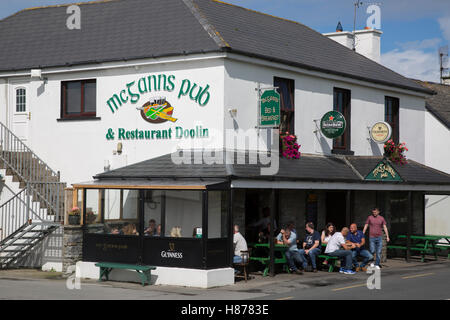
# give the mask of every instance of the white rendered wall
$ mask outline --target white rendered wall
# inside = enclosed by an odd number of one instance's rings
[[[426,152],[426,162],[425,164],[432,167],[447,173],[450,173],[450,130],[444,125],[433,115],[429,112],[426,112],[425,120],[426,118]],[[450,235],[450,196],[442,195],[426,195],[425,200],[425,233],[429,234],[444,235]]]
[[[331,154],[332,141],[313,131],[317,130],[314,120],[319,120],[325,113],[333,109],[333,86],[351,90],[351,149],[357,155],[382,155],[382,146],[368,141],[368,127],[384,118],[384,96],[391,96],[400,98],[400,140],[406,143],[409,149],[407,157],[421,163],[425,161],[424,127],[425,123],[424,98],[417,95],[410,95],[407,91],[386,89],[336,77],[311,75],[299,69],[268,64],[264,65],[258,60],[249,58],[252,63],[219,58],[215,59],[162,63],[137,68],[133,67],[48,75],[48,82],[42,91],[42,81],[34,80],[29,83],[31,114],[29,144],[36,153],[53,168],[61,171],[62,180],[70,183],[91,180],[93,175],[103,171],[107,159],[112,169],[172,152],[178,147],[197,147],[220,148],[224,145],[223,129],[240,130],[254,130],[257,122],[257,94],[255,90],[258,81],[263,86],[273,86],[273,76],[295,79],[295,130],[301,147],[300,152],[320,154]],[[61,81],[97,78],[97,115],[102,120],[59,122]],[[106,140],[107,128],[144,129],[166,129],[173,127],[194,128],[198,125],[209,129],[209,138],[131,141],[123,141],[123,153],[120,157],[113,154],[119,140]],[[126,88],[126,84],[141,77],[160,73],[176,75],[175,90],[171,92],[154,92],[142,95],[138,104],[125,103],[113,114],[105,102],[113,95]],[[173,116],[178,119],[176,123],[151,124],[143,120],[136,108],[144,103],[146,99],[155,95],[164,95],[175,108]],[[186,96],[177,98],[183,78],[201,85],[209,84],[210,100],[203,108]],[[0,105],[6,105],[5,86],[0,83]],[[227,109],[237,109],[237,114],[233,119]],[[6,122],[5,115],[0,111],[1,122]]]
[[[163,63],[148,66],[55,74],[49,74],[47,83],[42,91],[42,81],[38,80],[31,81],[29,77],[15,78],[30,81],[28,88],[30,95],[28,106],[31,115],[28,144],[35,152],[55,170],[61,171],[62,180],[71,183],[92,180],[92,176],[104,171],[105,160],[109,160],[112,169],[152,158],[175,151],[179,147],[199,147],[205,145],[211,148],[221,148],[223,139],[220,135],[223,131],[222,123],[223,113],[223,61],[216,59],[193,61],[187,60],[183,62]],[[61,81],[81,80],[84,79],[97,79],[97,116],[102,120],[76,121],[57,121],[60,117]],[[175,89],[171,92],[161,91],[142,94],[138,103],[132,104],[129,100],[113,113],[107,105],[107,100],[114,94],[119,94],[122,89],[127,89],[126,84],[144,77],[157,74],[175,75]],[[129,130],[156,130],[173,129],[178,126],[187,129],[195,129],[197,125],[209,129],[209,138],[145,140],[134,140],[118,141],[117,136],[117,128]],[[141,107],[151,96],[165,96],[174,108],[173,117],[178,119],[175,123],[169,122],[154,124],[144,121],[136,107]],[[210,100],[205,106],[201,106],[187,96],[178,97],[181,84],[185,78],[202,87],[209,85]],[[4,111],[6,103],[5,88],[0,79],[0,121],[7,122]],[[113,154],[118,142],[122,142],[124,151],[119,162]],[[115,140],[107,140],[106,135],[110,127],[115,131]]]
[[[230,268],[225,268],[208,270],[180,268],[158,267],[156,269],[151,271],[151,285],[166,285],[192,287],[203,288],[210,288],[235,284],[234,283],[234,269]],[[95,262],[83,262],[81,261],[76,263],[76,277],[81,279],[81,287],[83,286],[82,279],[99,279],[99,268],[95,266]],[[137,272],[130,270],[112,270],[109,277],[110,280],[115,281],[136,282],[140,283],[141,279]]]
[[[254,130],[257,120],[256,86],[259,81],[262,87],[273,86],[273,76],[291,79],[295,80],[295,133],[301,146],[300,151],[305,153],[326,154],[331,154],[332,140],[324,137],[320,132],[314,133],[319,126],[319,121],[324,114],[333,109],[333,88],[336,87],[351,90],[351,149],[357,155],[375,155],[379,156],[383,154],[382,146],[368,140],[368,127],[379,121],[384,121],[384,107],[385,96],[391,96],[400,98],[400,141],[406,143],[410,151],[405,155],[409,158],[424,164],[424,142],[425,106],[424,98],[386,90],[336,80],[326,79],[309,75],[246,63],[239,61],[227,60],[225,66],[225,110],[232,108],[237,108],[237,115],[233,118],[225,114],[225,128],[231,129]],[[314,120],[317,120],[317,128]]]

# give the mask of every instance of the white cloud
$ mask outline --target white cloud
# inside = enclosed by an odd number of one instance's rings
[[[427,52],[417,49],[412,49],[404,50],[396,49],[383,54],[381,55],[381,63],[385,66],[404,76],[425,81],[439,82],[439,67],[438,56],[435,51]]]
[[[396,42],[396,45],[400,47],[400,48],[404,50],[408,50],[431,49],[429,48],[437,49],[438,45],[442,42],[442,39],[438,38],[435,38],[431,39],[427,39],[420,41],[419,40],[407,42]]]
[[[450,41],[450,14],[449,16],[443,17],[438,19],[442,33],[444,37],[447,41]]]

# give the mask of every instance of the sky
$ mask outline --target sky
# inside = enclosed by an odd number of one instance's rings
[[[370,14],[366,13],[367,7],[371,4],[377,4],[381,11],[381,30],[383,34],[381,38],[381,63],[399,73],[405,76],[417,79],[439,82],[439,63],[438,52],[439,48],[450,44],[450,0],[376,0],[364,2],[357,10],[356,29],[363,29]],[[322,33],[335,31],[336,25],[340,21],[345,31],[353,31],[354,6],[355,0],[225,0],[227,2],[265,13],[300,22]],[[24,8],[78,2],[73,0],[0,0],[0,20]]]

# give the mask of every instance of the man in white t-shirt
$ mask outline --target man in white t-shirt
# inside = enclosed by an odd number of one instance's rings
[[[354,244],[347,244],[345,239],[349,232],[348,228],[344,227],[340,232],[336,232],[329,240],[326,247],[325,252],[326,255],[337,257],[341,258],[341,264],[340,273],[351,274],[356,274],[352,269],[352,250],[355,246]]]
[[[242,257],[241,255],[242,251],[248,251],[247,243],[245,239],[239,231],[239,227],[238,225],[234,225],[234,237],[233,235],[234,252],[233,263],[241,263],[242,261]]]

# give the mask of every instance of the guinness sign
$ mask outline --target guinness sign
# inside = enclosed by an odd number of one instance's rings
[[[183,253],[181,252],[177,252],[175,249],[175,243],[171,242],[169,244],[169,250],[167,251],[161,251],[161,256],[162,258],[177,259],[183,259]]]

